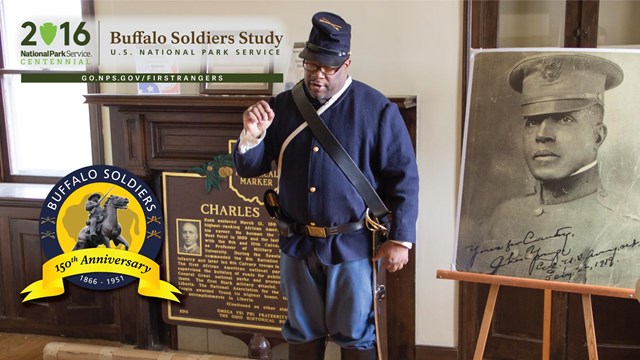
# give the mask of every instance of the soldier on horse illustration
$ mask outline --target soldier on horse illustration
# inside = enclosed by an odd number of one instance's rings
[[[101,245],[110,248],[110,241],[113,241],[116,246],[122,244],[127,251],[129,247],[129,243],[121,236],[122,228],[117,219],[117,210],[122,209],[127,209],[129,201],[127,198],[114,195],[111,195],[107,198],[111,190],[109,190],[104,196],[97,192],[90,195],[85,205],[85,210],[89,213],[89,217],[84,228],[80,231],[74,250],[89,248],[95,248]],[[102,207],[101,204],[106,197],[107,199]]]

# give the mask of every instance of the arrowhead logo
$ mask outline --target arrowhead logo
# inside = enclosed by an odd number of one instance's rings
[[[40,26],[40,33],[41,37],[48,46],[52,43],[56,36],[57,30],[57,26],[50,22],[47,22]]]

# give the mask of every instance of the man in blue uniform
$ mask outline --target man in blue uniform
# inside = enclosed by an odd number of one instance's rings
[[[522,94],[523,131],[522,136],[525,163],[536,181],[536,186],[530,194],[506,201],[498,206],[488,223],[488,232],[480,247],[473,247],[472,270],[502,275],[629,288],[633,288],[640,273],[640,222],[632,209],[625,209],[616,195],[604,189],[601,182],[597,156],[598,150],[607,137],[607,128],[603,121],[604,111],[604,92],[622,83],[623,73],[619,66],[604,58],[583,54],[560,53],[539,55],[524,59],[513,68],[509,78],[511,87]]]
[[[282,329],[283,336],[289,343],[289,359],[323,359],[328,336],[340,346],[343,359],[376,359],[372,285],[372,260],[382,259],[386,270],[393,272],[399,270],[408,262],[408,253],[415,240],[418,199],[418,173],[412,145],[398,108],[379,92],[349,76],[351,27],[340,16],[327,12],[314,14],[309,40],[300,55],[305,70],[303,84],[308,99],[322,119],[390,209],[389,239],[373,253],[371,233],[364,224],[367,207],[359,193],[314,136],[309,128],[298,128],[305,122],[294,102],[291,91],[286,91],[267,101],[261,101],[248,108],[243,115],[244,128],[233,154],[238,174],[245,177],[258,176],[271,170],[272,161],[276,161],[280,170],[279,190],[281,215],[292,226],[280,236],[281,260],[281,288],[288,301],[288,318]]]

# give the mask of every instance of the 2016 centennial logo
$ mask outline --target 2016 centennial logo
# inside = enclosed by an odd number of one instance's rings
[[[21,293],[28,293],[23,302],[40,298],[64,294],[63,278],[84,288],[96,290],[108,290],[121,287],[139,279],[138,294],[180,302],[174,294],[181,292],[170,283],[160,280],[160,267],[154,260],[160,249],[164,229],[161,207],[151,189],[139,178],[126,170],[117,167],[100,165],[81,168],[67,175],[55,185],[48,195],[41,210],[39,230],[42,248],[48,260],[43,266],[43,279],[35,282],[25,288]]]

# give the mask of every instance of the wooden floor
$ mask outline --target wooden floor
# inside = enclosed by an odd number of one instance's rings
[[[43,360],[43,350],[46,345],[51,342],[68,342],[107,346],[124,346],[117,342],[92,339],[77,339],[73,338],[49,336],[25,334],[5,333],[0,332],[0,360]]]

